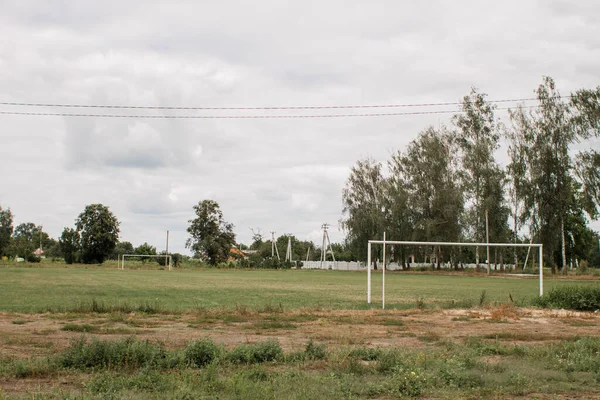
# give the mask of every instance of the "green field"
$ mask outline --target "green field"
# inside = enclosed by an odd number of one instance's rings
[[[0,268],[0,311],[21,312],[70,311],[83,302],[97,301],[107,305],[126,304],[130,305],[151,304],[164,311],[183,311],[200,308],[231,308],[241,305],[253,308],[276,306],[288,310],[303,308],[366,309],[366,272],[354,272],[294,270],[224,270],[210,269],[173,271],[155,270],[132,270],[41,267]],[[527,305],[538,293],[539,280],[535,279],[454,275],[410,274],[398,273],[386,273],[386,308],[401,308],[414,307],[418,302],[427,306],[442,306],[479,305],[483,290],[487,302],[509,302],[509,294],[516,303]],[[381,273],[374,273],[373,278],[373,309],[381,306]],[[573,282],[568,280],[547,279],[544,286],[546,290]],[[590,284],[594,281],[579,281],[580,284]]]

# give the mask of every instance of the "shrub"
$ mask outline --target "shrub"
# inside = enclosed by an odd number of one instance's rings
[[[230,362],[237,364],[242,364],[259,363],[271,361],[275,361],[283,355],[283,351],[278,341],[273,339],[269,339],[263,342],[258,342],[254,344],[244,344],[237,347],[229,353],[227,357]]]
[[[197,367],[201,367],[211,363],[220,356],[220,350],[218,346],[208,338],[204,338],[190,343],[185,350],[184,356],[186,361],[192,365]]]
[[[100,341],[95,338],[89,343],[83,337],[72,342],[71,346],[64,351],[59,357],[58,361],[61,366],[65,368],[83,369],[90,368],[112,368],[127,367],[131,368],[154,367],[161,367],[166,357],[166,352],[162,345],[149,342],[150,341],[140,341],[132,337],[123,340],[115,341]]]
[[[305,354],[307,359],[314,360],[320,360],[326,357],[326,344],[315,344],[311,338],[307,344],[305,350]]]
[[[570,286],[565,286],[552,289],[549,293],[534,300],[534,305],[546,308],[559,308],[584,311],[594,311],[600,309],[600,286],[596,285],[593,286],[589,285],[584,286],[578,285],[572,285]]]
[[[31,253],[26,256],[27,261],[33,263],[37,263],[41,262],[41,258],[32,253]]]

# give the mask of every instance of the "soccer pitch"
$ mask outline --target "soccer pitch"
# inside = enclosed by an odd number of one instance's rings
[[[94,300],[107,305],[127,304],[134,307],[141,304],[152,304],[164,311],[182,312],[195,309],[232,308],[239,306],[254,308],[274,306],[289,310],[304,308],[360,309],[381,308],[381,273],[373,273],[373,296],[371,306],[366,303],[366,272],[354,272],[297,270],[224,270],[210,269],[167,271],[161,270],[132,270],[35,267],[14,268],[0,268],[0,311],[19,312],[70,311],[82,303]],[[479,306],[483,291],[485,301],[505,303],[512,300],[525,305],[538,295],[538,280],[497,276],[480,276],[386,273],[386,309],[415,307],[417,303],[428,306]],[[564,279],[545,279],[545,290],[574,282]],[[577,281],[578,284],[594,284],[588,281]]]

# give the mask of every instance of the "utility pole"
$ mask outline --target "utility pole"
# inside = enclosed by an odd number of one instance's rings
[[[331,252],[333,261],[335,262],[335,259],[333,251],[331,247],[331,245],[328,233],[329,224],[325,223],[324,223],[321,228],[323,229],[322,250],[321,257],[321,265],[320,267],[322,270],[323,266],[323,262],[327,261],[326,260],[327,250],[328,246]]]
[[[169,240],[169,230],[167,230],[166,233],[166,243],[165,260],[165,264],[166,266],[167,264],[170,271],[171,267],[169,260],[169,252],[168,248]]]
[[[292,234],[286,234],[286,235],[288,238],[288,243],[286,252],[286,256],[285,261],[288,262],[286,261],[292,262],[292,253],[291,238]]]
[[[277,258],[280,262],[280,258],[279,254],[278,249],[275,242],[275,238],[274,234],[276,233],[275,231],[271,231],[272,237],[272,259],[275,255],[276,253],[277,257]]]
[[[488,210],[487,207],[485,211],[486,225],[486,243],[488,244],[487,249],[487,261],[486,259],[487,265],[487,270],[488,276],[490,273],[490,256],[489,237],[489,226],[488,221],[489,223],[488,216]]]
[[[40,225],[40,250],[44,250],[42,248],[42,235],[43,225]]]

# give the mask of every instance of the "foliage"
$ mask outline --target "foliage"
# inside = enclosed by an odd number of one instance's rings
[[[347,233],[347,242],[359,259],[366,260],[366,248],[365,244],[369,240],[382,237],[384,226],[383,215],[385,211],[382,192],[384,179],[382,175],[382,164],[370,159],[365,159],[358,161],[351,171],[342,193],[343,213],[341,224]]]
[[[218,203],[212,200],[204,200],[193,207],[196,217],[195,219],[189,221],[190,225],[187,230],[191,237],[186,241],[186,247],[191,249],[194,253],[196,257],[201,257],[206,258],[211,265],[215,265],[228,259],[230,250],[235,243],[235,235],[233,232],[233,225],[225,221],[221,210]]]
[[[500,242],[506,241],[507,231],[507,221],[509,210],[505,205],[503,193],[505,182],[504,172],[495,161],[494,152],[499,148],[500,128],[494,113],[495,105],[489,103],[486,99],[487,95],[479,92],[474,87],[470,94],[463,98],[461,106],[462,114],[454,116],[454,123],[458,129],[457,136],[458,145],[461,151],[461,160],[462,187],[466,195],[466,200],[472,204],[467,213],[467,219],[473,239],[477,242],[486,242],[486,213],[489,221],[490,241]],[[479,248],[476,248],[476,262],[479,263]]]
[[[140,255],[156,255],[156,247],[152,246],[146,242],[143,243],[143,244],[135,248],[133,254]],[[140,259],[144,262],[145,262],[151,257],[141,257],[138,259]]]
[[[80,245],[80,236],[78,231],[74,229],[65,227],[60,237],[59,244],[62,255],[64,259],[67,264],[72,264],[79,261]]]
[[[124,340],[114,341],[101,341],[95,338],[90,343],[84,336],[73,341],[69,347],[62,353],[58,359],[59,364],[64,368],[82,369],[95,368],[110,368],[108,369],[154,367],[162,365],[166,357],[166,351],[162,345],[146,341],[140,341],[134,337],[130,337]]]
[[[130,242],[126,241],[119,241],[116,245],[109,258],[113,260],[118,260],[121,255],[126,254],[134,254],[134,248],[132,244]]]
[[[247,344],[239,345],[227,354],[227,360],[235,364],[242,364],[261,363],[271,361],[275,361],[283,355],[283,351],[278,341],[271,339],[267,339],[266,341],[254,343],[255,344]]]
[[[596,285],[592,286],[585,286],[572,285],[568,286],[564,286],[552,289],[550,292],[539,298],[534,302],[538,306],[548,308],[558,308],[585,311],[595,311],[600,309],[600,286]]]
[[[102,263],[111,253],[115,248],[118,241],[120,223],[114,214],[105,206],[101,204],[93,204],[85,207],[84,211],[79,215],[76,221],[76,226],[77,230],[80,234],[81,252],[81,258],[84,263]]]
[[[3,210],[0,204],[0,256],[8,255],[6,251],[9,244],[10,244],[11,238],[13,231],[13,216],[11,210],[7,209]]]
[[[185,360],[193,366],[198,367],[202,367],[216,360],[221,355],[221,350],[211,339],[206,338],[190,342],[185,350],[184,354]]]
[[[171,263],[172,267],[178,267],[180,266],[182,262],[184,257],[182,254],[178,253],[170,253],[171,259]],[[162,266],[167,266],[168,260],[166,257],[156,257],[155,259],[158,264]],[[163,251],[158,254],[162,255],[166,255],[166,251]]]

